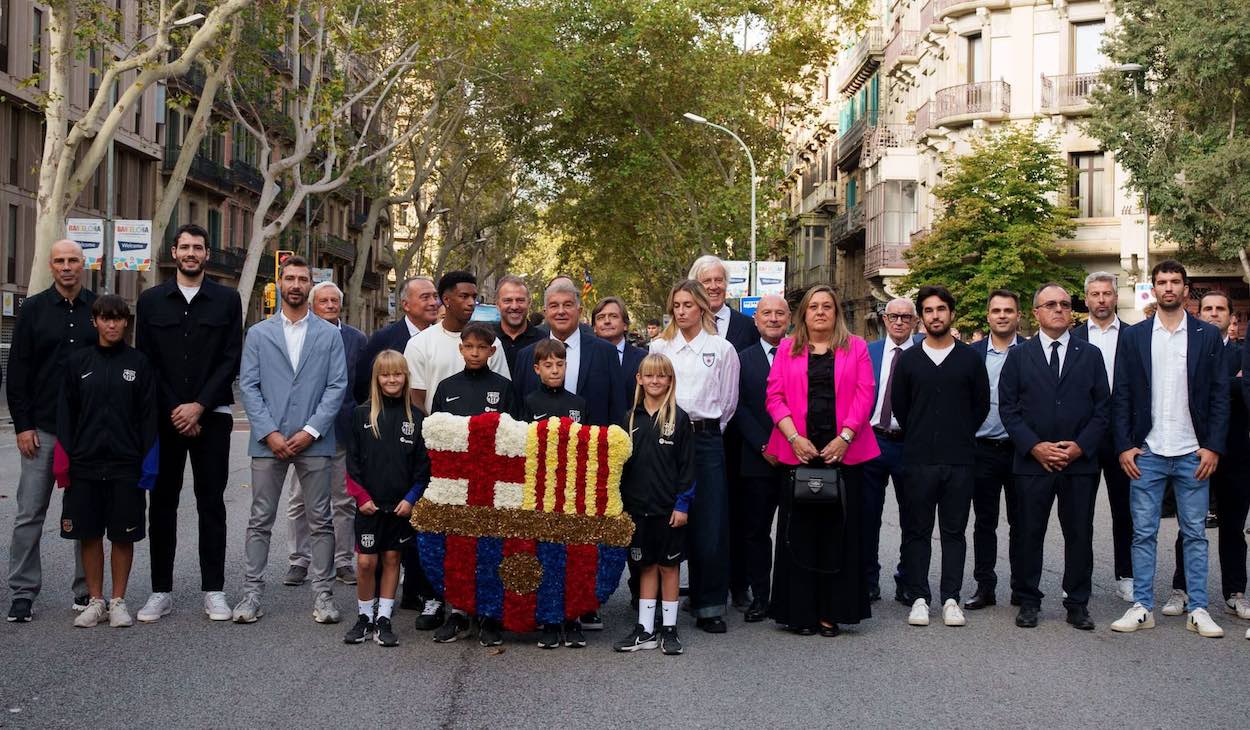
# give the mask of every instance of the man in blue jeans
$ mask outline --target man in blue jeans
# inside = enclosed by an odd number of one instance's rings
[[[1210,479],[1224,450],[1230,410],[1228,376],[1223,360],[1223,343],[1218,327],[1187,316],[1184,306],[1189,294],[1189,280],[1183,265],[1168,259],[1153,267],[1151,277],[1158,314],[1130,328],[1122,339],[1117,357],[1112,409],[1115,446],[1121,466],[1130,479],[1130,507],[1133,525],[1132,555],[1135,603],[1111,628],[1125,633],[1154,627],[1154,583],[1161,505],[1166,486],[1171,483],[1177,500],[1177,518],[1184,544],[1184,559],[1190,612],[1186,627],[1204,637],[1219,638],[1224,633],[1207,612],[1208,547],[1205,531]]]

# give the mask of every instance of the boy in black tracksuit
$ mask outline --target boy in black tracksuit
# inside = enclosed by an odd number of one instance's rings
[[[535,345],[533,367],[541,382],[540,388],[525,396],[522,410],[523,420],[532,421],[544,420],[551,417],[567,417],[579,423],[586,406],[585,399],[564,389],[567,353],[566,346],[557,339],[545,339]]]
[[[460,352],[465,362],[464,370],[441,381],[437,386],[430,412],[444,412],[459,416],[470,416],[493,412],[515,414],[511,380],[488,369],[488,362],[495,350],[494,344],[495,336],[492,330],[482,323],[473,323],[465,327],[461,334]]]
[[[87,607],[74,622],[77,627],[91,627],[107,616],[112,627],[127,627],[134,623],[123,600],[133,560],[134,543],[144,538],[146,492],[155,484],[158,464],[158,417],[156,379],[147,357],[124,342],[125,331],[134,319],[126,302],[115,294],[98,297],[92,305],[92,319],[97,331],[97,346],[76,351],[66,361],[63,386],[58,405],[57,440],[54,469],[60,483],[69,482],[63,501],[61,537],[81,541],[85,576],[91,596]],[[106,534],[112,546],[113,585],[112,598],[106,607],[103,596],[104,540]]]

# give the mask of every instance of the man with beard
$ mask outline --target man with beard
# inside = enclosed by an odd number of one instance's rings
[[[176,277],[143,292],[137,302],[136,348],[151,362],[158,381],[160,462],[158,478],[151,495],[149,522],[152,594],[136,616],[140,622],[154,622],[173,611],[173,571],[178,530],[177,515],[186,461],[190,456],[198,521],[199,559],[204,612],[214,621],[230,620],[231,611],[224,592],[224,568],[226,545],[226,509],[224,501],[233,418],[233,382],[239,370],[242,345],[242,309],[238,292],[205,277],[208,233],[196,224],[180,226],[172,249],[177,268]]]
[[[496,335],[503,347],[504,356],[510,373],[516,373],[517,352],[545,338],[545,334],[529,324],[528,318],[530,302],[528,288],[522,279],[513,275],[506,275],[498,281],[496,289],[496,304],[500,313],[500,321],[495,324]],[[523,362],[523,368],[528,366]]]
[[[976,432],[990,411],[990,389],[985,364],[971,347],[955,339],[951,329],[956,304],[953,295],[942,286],[922,285],[915,300],[927,335],[920,346],[902,352],[895,374],[891,405],[904,432],[904,461],[907,474],[906,523],[903,527],[904,576],[914,602],[907,622],[913,626],[929,625],[931,539],[936,512],[942,550],[940,592],[943,622],[948,626],[963,626],[966,622],[959,604],[966,552],[966,529],[975,482]]]
[[[294,465],[301,485],[310,526],[311,579],[315,596],[313,616],[318,623],[337,623],[341,618],[333,600],[334,568],[334,539],[331,504],[331,462],[335,454],[334,424],[348,386],[343,341],[337,329],[309,311],[307,296],[311,285],[311,270],[303,257],[291,256],[281,266],[279,280],[281,306],[276,314],[250,328],[245,338],[239,385],[251,428],[248,452],[251,457],[252,503],[245,544],[245,594],[232,613],[237,623],[253,623],[263,615],[260,604],[269,552],[272,526],[276,517],[286,475]]]
[[[406,280],[397,289],[399,300],[398,304],[404,315],[399,320],[373,332],[359,356],[353,386],[356,401],[360,403],[369,402],[369,384],[374,359],[381,351],[389,349],[402,353],[410,339],[437,322],[440,304],[433,281],[429,277],[418,276]]]

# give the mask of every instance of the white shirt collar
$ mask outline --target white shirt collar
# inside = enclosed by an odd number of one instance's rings
[[[568,348],[579,349],[581,332],[579,325],[567,339],[561,340],[556,336],[554,332],[551,332],[550,337],[552,339],[562,341]]]
[[[730,316],[730,309],[728,304],[722,304],[721,308],[713,315],[716,320],[724,321],[728,321]]]
[[[689,347],[692,351],[701,352],[704,346],[704,342],[710,334],[706,330],[700,329],[698,334],[693,340],[686,340],[684,334],[679,331],[676,334],[680,340],[679,351],[683,347]]]
[[[1175,332],[1187,331],[1189,316],[1187,312],[1182,314],[1182,319]],[[1157,314],[1153,319],[1152,332],[1162,330],[1167,331]]]
[[[1070,338],[1070,332],[1065,330],[1059,338],[1052,338],[1043,331],[1039,329],[1038,336],[1043,348],[1044,355],[1049,356],[1051,343],[1055,342],[1059,342],[1062,348],[1066,349]]]
[[[294,326],[306,323],[311,312],[311,310],[306,310],[304,317],[296,321],[290,320],[286,315],[284,309],[279,308],[279,314],[281,321],[284,325]]]
[[[1112,323],[1104,330],[1100,327],[1091,319],[1087,321],[1087,328],[1091,331],[1101,332],[1106,331],[1116,331],[1120,328],[1121,322],[1116,314],[1113,318]]]
[[[625,349],[626,339],[623,337],[615,346],[618,353],[623,353]]]
[[[402,318],[406,325],[410,338],[421,332],[423,330],[415,324],[406,315]]]
[[[992,337],[987,337],[987,352],[992,352],[999,355],[1005,354],[1011,348],[1020,343],[1019,334],[1013,336],[1013,339],[1006,349],[1000,350],[994,347],[993,341]],[[1067,337],[1067,332],[1065,332],[1063,337]],[[1066,340],[1062,341],[1066,344]],[[1039,329],[1039,334],[1041,333]]]
[[[914,343],[914,336],[910,335],[901,343],[896,343],[887,335],[886,340],[885,338],[886,351],[893,351],[894,348],[898,348],[904,350],[910,349]]]
[[[761,338],[759,341],[761,347],[764,351],[766,355],[774,348],[778,348],[778,352],[779,350],[780,341],[777,345],[773,345],[769,343],[765,339]]]

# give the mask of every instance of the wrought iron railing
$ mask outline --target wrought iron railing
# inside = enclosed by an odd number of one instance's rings
[[[914,58],[918,55],[921,35],[920,31],[910,30],[900,30],[890,41],[887,45],[884,52],[883,70],[887,73],[894,68],[901,58]]]
[[[1051,76],[1043,75],[1041,79],[1041,105],[1043,109],[1052,110],[1067,108],[1081,107],[1088,103],[1090,97],[1101,75],[1097,72]]]
[[[933,122],[937,124],[966,115],[1007,113],[1011,112],[1011,87],[1007,82],[999,80],[956,85],[939,90],[934,98]]]

